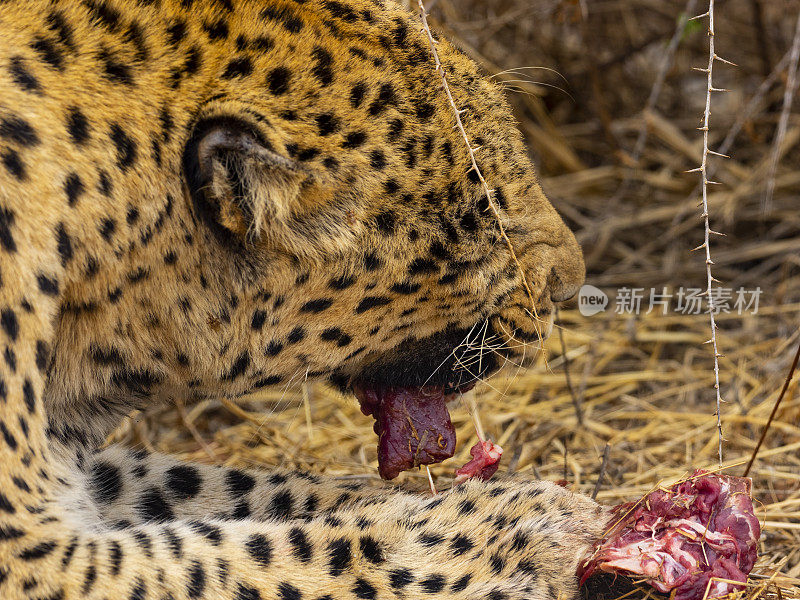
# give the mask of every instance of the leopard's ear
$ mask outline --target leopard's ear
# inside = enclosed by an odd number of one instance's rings
[[[183,166],[191,196],[198,215],[205,220],[215,233],[228,240],[232,237],[241,241],[255,241],[270,224],[283,221],[289,216],[292,204],[297,197],[305,174],[294,162],[276,153],[256,128],[241,120],[232,118],[216,118],[203,121],[197,124],[184,152]]]

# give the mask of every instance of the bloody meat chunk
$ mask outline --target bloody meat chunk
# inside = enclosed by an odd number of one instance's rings
[[[596,544],[592,554],[579,568],[582,583],[596,570],[642,578],[658,590],[666,593],[674,591],[674,600],[700,600],[704,598],[718,598],[743,587],[735,582],[745,583],[757,557],[757,545],[760,535],[760,525],[755,515],[750,494],[751,480],[709,473],[698,469],[691,478],[666,489],[657,489],[636,503],[617,506],[607,535]]]
[[[499,467],[499,463],[503,450],[500,446],[495,444],[490,440],[483,441],[479,440],[470,450],[470,453],[473,458],[463,466],[456,470],[453,484],[456,485],[472,478],[477,478],[484,481],[489,480]]]
[[[362,413],[375,417],[374,431],[379,435],[378,450],[379,474],[384,479],[393,479],[403,471],[422,465],[438,463],[452,456],[455,450],[456,436],[445,404],[454,395],[446,393],[439,387],[407,388],[371,388],[358,386],[354,391],[361,404]]]

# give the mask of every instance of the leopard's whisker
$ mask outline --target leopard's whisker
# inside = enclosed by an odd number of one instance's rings
[[[477,325],[477,323],[472,326],[472,327],[466,335],[464,339],[448,354],[427,378],[421,387],[424,387],[438,371],[451,357],[455,356],[455,353],[466,343],[468,343],[469,337]]]

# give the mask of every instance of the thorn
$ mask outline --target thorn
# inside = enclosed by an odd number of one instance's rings
[[[710,339],[708,340],[702,343],[705,344],[711,344],[715,341],[712,339]]]
[[[715,53],[714,55],[714,59],[731,66],[738,67],[738,65],[721,57]]]
[[[690,18],[687,20],[696,20],[704,18],[710,15],[708,11],[704,13]]]
[[[722,183],[720,182],[715,181],[711,180],[707,180],[706,183],[710,185],[722,185]]]
[[[720,88],[716,88],[712,87],[708,89],[711,92],[729,92],[731,91],[730,89]]]
[[[704,243],[694,248],[690,251],[693,252],[701,249],[705,247],[707,245]]]
[[[699,172],[703,171],[704,167],[702,166],[689,170],[683,172],[688,174],[691,173]]]
[[[706,132],[709,131],[709,127],[707,125],[703,125],[705,126],[699,127],[697,129],[698,131],[702,131]]]
[[[707,212],[703,212],[700,216],[701,220],[702,219],[709,217],[709,213]]]
[[[706,259],[706,261],[705,261],[707,265],[711,265],[716,264],[710,259]],[[713,281],[713,276],[712,279]]]
[[[709,69],[708,68],[698,67],[692,67],[693,70],[706,73],[709,73]]]
[[[709,233],[715,235],[722,236],[726,236],[726,234],[721,232],[719,232],[709,229]]]
[[[708,154],[709,154],[720,157],[729,159],[732,158],[728,155],[723,154],[715,151],[709,150],[708,149]]]

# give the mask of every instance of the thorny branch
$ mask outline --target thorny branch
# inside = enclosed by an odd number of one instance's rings
[[[444,68],[436,48],[437,42],[434,38],[427,19],[427,12],[422,0],[418,0],[418,4],[423,30],[427,37],[432,55],[435,62],[435,69],[442,81],[442,86],[446,94],[456,122],[456,127],[462,135],[471,163],[471,170],[474,171],[480,182],[492,213],[495,218],[502,238],[506,244],[512,259],[520,273],[526,293],[530,300],[533,313],[534,328],[540,341],[543,339],[539,326],[539,319],[535,306],[534,297],[523,268],[519,261],[514,248],[506,232],[501,215],[494,196],[494,190],[490,189],[476,161],[475,153],[478,148],[472,146],[470,142],[461,118],[462,111],[458,109],[449,86]]]
[[[719,359],[721,355],[718,350],[717,335],[717,325],[714,315],[715,305],[712,291],[714,282],[719,282],[712,275],[712,262],[710,247],[710,238],[712,234],[723,235],[710,229],[708,203],[708,186],[717,183],[709,179],[709,164],[708,159],[710,155],[725,156],[709,149],[709,134],[711,110],[711,92],[727,91],[713,87],[713,66],[716,61],[732,64],[718,56],[715,52],[714,0],[709,0],[709,7],[706,13],[693,17],[693,20],[707,17],[709,42],[708,64],[706,68],[695,68],[707,75],[706,99],[703,122],[703,126],[699,128],[703,133],[703,150],[701,166],[691,171],[701,173],[702,191],[702,210],[701,217],[704,223],[704,242],[694,250],[704,249],[707,279],[707,288],[705,292],[708,300],[708,310],[710,318],[711,332],[711,339],[706,342],[712,344],[714,355],[714,366],[717,426],[718,432],[718,457],[720,466],[723,461],[723,433],[721,419],[721,408],[722,400],[720,390],[719,365]]]

